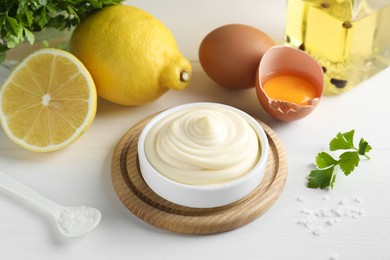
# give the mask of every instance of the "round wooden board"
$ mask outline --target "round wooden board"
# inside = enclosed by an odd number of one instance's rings
[[[248,196],[232,204],[222,207],[201,209],[181,206],[170,202],[162,198],[153,192],[144,181],[139,169],[137,151],[137,144],[139,135],[145,125],[155,115],[152,115],[136,124],[121,138],[116,147],[112,159],[112,180],[114,188],[121,202],[135,215],[146,222],[160,228],[175,232],[191,234],[210,234],[223,232],[235,229],[248,223],[260,216],[270,208],[278,198],[284,187],[287,177],[287,161],[284,148],[274,132],[265,124],[260,122],[267,135],[270,147],[266,171],[262,181],[258,187]]]

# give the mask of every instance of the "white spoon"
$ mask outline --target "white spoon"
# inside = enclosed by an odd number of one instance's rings
[[[0,172],[0,188],[13,194],[31,203],[31,204],[48,213],[53,217],[61,233],[69,237],[77,237],[85,234],[95,228],[100,221],[101,217],[100,211],[96,209],[83,206],[79,207],[66,207],[58,204],[52,201],[19,182],[10,177],[1,171]]]

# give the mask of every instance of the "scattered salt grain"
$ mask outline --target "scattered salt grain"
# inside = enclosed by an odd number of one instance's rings
[[[305,197],[303,196],[298,196],[297,199],[299,202],[304,202],[305,201]]]
[[[318,226],[314,228],[312,233],[317,236],[320,236],[326,233],[326,231],[323,227],[319,226]]]
[[[358,214],[358,215],[362,215],[366,213],[367,212],[363,209],[359,209]]]
[[[358,197],[357,198],[356,196],[355,201],[360,203],[361,201],[362,203],[362,198]]]
[[[331,198],[327,195],[326,195],[322,197],[322,200],[329,200]]]
[[[353,206],[348,205],[346,206],[340,206],[336,208],[335,213],[340,217],[345,216],[352,217],[356,216],[361,215],[364,213],[364,210]]]
[[[367,212],[363,209],[356,206],[350,203],[349,199],[343,198],[334,205],[329,207],[323,207],[315,209],[306,208],[302,208],[300,212],[304,215],[296,222],[302,225],[309,229],[312,234],[318,236],[325,234],[328,228],[335,225],[337,223],[339,223],[345,219],[356,219]],[[323,200],[327,200],[330,198],[324,195]],[[298,196],[298,201],[301,201]]]
[[[331,209],[325,208],[321,208],[320,211],[321,216],[324,217],[330,217],[332,216],[332,212]]]
[[[310,209],[303,208],[302,210],[301,208],[301,212],[307,215],[313,215],[314,213],[314,211]]]
[[[342,217],[344,214],[343,207],[339,207],[335,209],[334,212],[335,213],[337,217]]]
[[[336,253],[334,254],[328,259],[333,260],[339,260],[340,258],[339,254]]]
[[[312,215],[308,215],[304,218],[299,219],[297,223],[300,224],[304,225],[306,228],[310,228],[314,226],[318,221],[318,218]]]
[[[349,204],[348,200],[347,199],[343,199],[338,203],[341,205],[345,205]]]

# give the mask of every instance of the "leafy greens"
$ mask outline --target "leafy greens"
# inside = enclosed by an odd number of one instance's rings
[[[124,0],[36,0],[4,0],[0,2],[0,60],[6,50],[13,48],[26,40],[33,45],[35,38],[33,32],[41,30],[48,27],[55,28],[59,30],[69,29],[78,24],[81,20],[92,12],[102,8],[106,6],[122,2]]]
[[[307,187],[311,188],[316,188],[325,189],[329,187],[333,189],[336,178],[336,167],[339,167],[343,173],[347,176],[359,165],[360,157],[363,156],[368,159],[371,159],[367,154],[372,148],[367,141],[362,138],[360,140],[358,149],[354,146],[353,139],[355,130],[344,133],[338,133],[337,136],[330,141],[329,146],[330,151],[343,150],[347,150],[339,156],[338,160],[334,159],[328,152],[319,152],[316,157],[317,170],[312,170],[308,177]]]

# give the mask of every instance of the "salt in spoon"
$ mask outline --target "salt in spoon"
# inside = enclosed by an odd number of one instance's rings
[[[100,211],[94,208],[87,207],[83,206],[79,207],[66,207],[54,202],[21,183],[15,180],[1,171],[0,172],[0,188],[13,194],[27,201],[31,204],[48,213],[53,217],[61,233],[68,237],[78,237],[87,233],[96,227],[100,221],[101,217]]]

